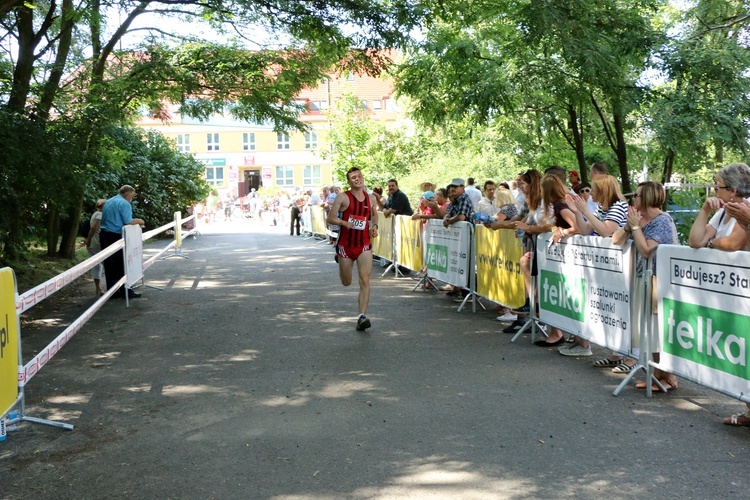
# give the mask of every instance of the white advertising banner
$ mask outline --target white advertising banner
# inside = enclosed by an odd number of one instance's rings
[[[126,225],[123,229],[124,249],[123,256],[125,268],[126,282],[126,286],[129,287],[135,283],[143,277],[143,260],[142,237],[142,231],[140,226],[136,225]]]
[[[469,283],[470,272],[473,268],[473,263],[471,259],[471,241],[473,237],[473,226],[468,222],[458,222],[445,228],[440,220],[432,219],[428,221],[425,233],[425,241],[426,247],[425,262],[429,276],[456,286],[466,287]]]
[[[613,245],[610,238],[583,236],[568,237],[567,241],[550,246],[551,233],[539,235],[537,240],[538,276],[537,283],[541,321],[605,347],[624,353],[630,352],[632,342],[632,283],[633,267],[630,241],[624,246]]]
[[[660,366],[673,373],[693,380],[703,385],[733,395],[747,397],[750,391],[747,344],[750,334],[750,252],[727,252],[709,249],[693,249],[683,246],[659,245],[657,257],[657,292],[659,323]]]

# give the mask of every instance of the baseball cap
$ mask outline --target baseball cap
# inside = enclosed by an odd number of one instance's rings
[[[464,179],[462,178],[454,178],[448,186],[464,186],[465,184]]]
[[[422,197],[427,200],[432,200],[434,199],[434,195],[433,191],[428,191],[430,190],[423,192]]]

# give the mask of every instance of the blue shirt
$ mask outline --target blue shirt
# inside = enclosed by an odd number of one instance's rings
[[[122,195],[118,195],[106,201],[102,209],[102,217],[100,229],[105,231],[120,234],[123,227],[131,223],[133,219],[132,212],[132,205]]]

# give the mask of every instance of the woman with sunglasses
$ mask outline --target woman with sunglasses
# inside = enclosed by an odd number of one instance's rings
[[[715,196],[707,198],[694,222],[689,235],[689,245],[693,248],[708,247],[728,251],[742,250],[747,245],[747,238],[745,232],[736,222],[735,218],[726,212],[724,207],[725,203],[742,202],[750,195],[750,167],[742,163],[734,163],[721,168],[714,177],[715,185]],[[712,212],[715,212],[712,218],[708,219]]]
[[[750,201],[746,199],[750,196],[750,167],[742,163],[735,163],[722,168],[715,177],[716,187],[716,197],[707,199],[691,230],[690,239],[691,246],[695,248],[703,246],[725,250],[750,250],[750,206]],[[750,403],[746,403],[745,413],[734,414],[723,419],[724,424],[732,426],[750,427]],[[721,207],[707,224],[708,216],[717,206]],[[743,240],[737,235],[738,231],[743,234],[745,244],[740,248],[736,248]],[[702,228],[704,232],[701,239],[700,232]],[[726,226],[733,226],[730,232]],[[720,223],[715,224],[718,217]],[[696,237],[693,241],[694,231]]]
[[[645,263],[651,253],[661,244],[673,245],[678,244],[677,229],[671,216],[660,209],[666,202],[666,192],[661,184],[653,181],[647,181],[639,184],[633,197],[632,204],[629,208],[626,225],[615,232],[612,237],[613,244],[623,245],[631,239],[636,253],[636,278],[640,284],[643,280]],[[611,367],[613,373],[629,373],[636,364],[635,360],[617,354],[594,362],[594,367],[602,368]],[[667,391],[677,389],[677,377],[656,368],[654,374]],[[652,325],[652,329],[656,327],[656,306],[655,298],[656,286],[652,281],[652,307],[650,311],[636,311],[636,315],[644,313]],[[651,349],[655,361],[659,361],[657,346],[653,345]],[[638,355],[637,347],[637,335],[633,343],[633,354]],[[635,387],[645,389],[647,382],[639,382]]]

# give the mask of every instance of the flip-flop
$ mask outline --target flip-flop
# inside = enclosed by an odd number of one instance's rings
[[[750,427],[750,418],[745,414],[737,414],[723,419],[723,423],[727,425],[734,426]]]

